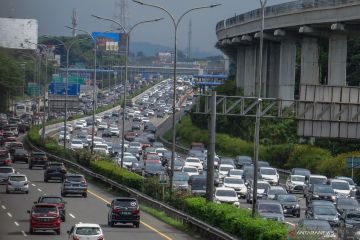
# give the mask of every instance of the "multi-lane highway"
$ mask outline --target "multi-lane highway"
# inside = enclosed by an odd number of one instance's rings
[[[154,240],[165,239],[170,240],[172,239],[177,240],[194,239],[193,237],[181,232],[170,226],[141,211],[141,224],[139,229],[133,228],[132,225],[117,225],[113,228],[107,227],[107,215],[108,209],[107,204],[116,196],[106,191],[106,187],[102,186],[98,186],[92,183],[88,183],[88,198],[76,197],[67,197],[63,198],[67,201],[66,208],[66,222],[62,223],[61,228],[61,236],[58,236],[53,233],[38,233],[34,235],[29,235],[29,215],[26,211],[31,209],[33,203],[40,195],[60,195],[60,183],[56,182],[45,183],[43,180],[43,170],[39,169],[29,170],[27,164],[18,163],[13,165],[16,170],[27,175],[30,182],[30,189],[29,194],[5,194],[5,186],[0,186],[0,240],[18,240],[23,238],[35,240],[38,239],[67,239],[67,232],[76,223],[99,223],[104,230],[106,239],[114,239]]]

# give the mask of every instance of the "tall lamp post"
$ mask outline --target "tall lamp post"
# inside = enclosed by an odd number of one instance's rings
[[[94,41],[94,71],[93,90],[93,103],[92,122],[92,137],[91,150],[91,154],[93,154],[94,142],[95,123],[95,108],[96,110],[95,103],[96,84],[96,73],[97,47],[96,40],[92,35],[91,33],[83,29],[79,28],[75,28],[67,26],[66,26],[67,28],[85,33],[86,34]]]
[[[172,145],[171,164],[171,168],[169,176],[170,194],[172,196],[174,166],[175,156],[176,135],[176,131],[175,127],[176,123],[176,84],[177,62],[177,32],[179,24],[185,15],[193,11],[203,9],[209,8],[213,8],[222,5],[220,4],[215,4],[206,6],[202,6],[193,8],[186,11],[179,17],[177,21],[176,21],[174,16],[167,10],[164,7],[156,5],[145,3],[141,1],[137,0],[132,0],[132,1],[141,5],[148,6],[160,9],[161,10],[167,14],[171,19],[173,23],[174,29],[174,59],[173,88],[173,92],[172,115]]]
[[[67,111],[68,113],[67,104],[68,89],[69,71],[69,55],[71,47],[79,40],[77,39],[76,39],[67,44],[63,41],[59,39],[55,38],[51,38],[51,40],[54,40],[58,42],[65,48],[66,52],[66,72],[65,91],[65,100],[64,105],[65,109],[64,120],[64,141],[63,148],[66,149],[66,137],[68,133],[67,132]],[[47,38],[50,38],[46,36],[44,36]]]
[[[261,106],[262,98],[261,100],[262,84],[262,79],[263,51],[263,44],[264,38],[263,40],[264,22],[265,8],[267,1],[268,0],[259,0],[261,5],[261,30],[259,52],[259,70],[258,68],[259,74],[258,98],[255,127],[255,134],[254,139],[255,137],[254,152],[255,156],[254,161],[254,184],[253,191],[252,212],[252,216],[255,217],[256,213],[257,191],[257,175],[258,171],[259,151],[259,138],[260,138],[259,134],[260,130]]]
[[[123,102],[122,125],[122,138],[121,159],[121,169],[123,166],[124,148],[124,144],[125,138],[124,140],[125,132],[125,116],[126,96],[127,85],[128,75],[128,59],[130,43],[130,35],[133,29],[137,26],[144,23],[155,22],[163,19],[164,18],[160,18],[151,20],[147,20],[141,21],[135,24],[127,30],[121,23],[115,20],[108,18],[102,17],[95,15],[91,15],[94,17],[102,20],[109,21],[118,25],[124,32],[127,36],[126,46],[125,61],[125,79],[123,89],[123,93],[124,97]]]

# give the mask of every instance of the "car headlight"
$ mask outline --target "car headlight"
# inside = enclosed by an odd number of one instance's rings
[[[300,208],[300,206],[301,205],[297,204],[295,206],[296,209]]]
[[[319,195],[313,195],[313,198],[319,198]]]
[[[336,196],[334,195],[335,196],[331,196],[331,198],[334,202],[336,200]]]

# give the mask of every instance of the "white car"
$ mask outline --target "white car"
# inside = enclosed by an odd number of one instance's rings
[[[351,189],[349,183],[345,180],[332,179],[331,181],[330,179],[330,185],[333,189],[338,198],[346,198],[351,197]]]
[[[234,169],[234,166],[230,164],[220,164],[219,167],[219,174],[221,178],[223,178],[228,175],[229,171]]]
[[[83,149],[84,146],[82,140],[80,139],[72,139],[70,146],[70,148],[74,150],[77,149]]]
[[[125,156],[125,152],[124,155],[123,162],[123,166],[125,166],[125,167],[129,168],[134,164],[132,163],[137,163],[139,162],[135,156]],[[121,158],[119,158],[118,163],[120,166],[121,164]]]
[[[260,167],[259,170],[261,176],[263,180],[264,180],[268,182],[272,185],[279,185],[279,174],[278,174],[276,169],[275,168],[267,167]]]
[[[240,204],[237,194],[233,188],[223,187],[217,187],[215,190],[214,201],[217,203],[227,203],[225,204],[231,203],[235,206],[239,208]]]
[[[103,143],[96,143],[95,145],[94,143],[94,148],[93,150],[100,153],[105,153],[107,155],[109,154],[108,145]],[[100,151],[98,151],[96,150],[100,150],[98,149],[104,149]]]
[[[102,230],[99,224],[85,223],[80,223],[76,224],[68,231],[67,232],[69,236],[68,237],[69,240],[77,239],[82,240],[82,239],[91,240],[104,240],[105,238]]]
[[[84,128],[84,127],[83,123],[78,121],[79,122],[75,122],[74,129],[80,129]]]
[[[184,172],[188,174],[190,176],[195,175],[199,175],[199,171],[198,171],[197,167],[191,166],[183,166],[182,168],[182,172]]]
[[[290,175],[287,180],[286,183],[286,188],[289,193],[298,192],[303,193],[305,184],[305,176],[301,175]]]
[[[168,150],[164,148],[157,148],[155,149],[156,153],[157,154],[161,157],[163,157],[163,154],[166,152],[168,152]]]
[[[146,122],[150,122],[150,119],[147,117],[142,117],[142,120],[141,120],[143,124],[148,123]]]
[[[247,193],[247,188],[243,180],[244,179],[242,179],[238,177],[225,177],[224,180],[223,185],[224,187],[228,187],[234,189],[238,195],[238,196],[242,197],[246,198],[245,197]]]
[[[120,132],[118,128],[116,127],[111,127],[110,129],[110,133],[114,136],[115,136],[119,137],[120,136]]]
[[[148,112],[149,117],[150,116],[154,116],[155,114],[155,112],[153,110],[149,109]]]
[[[98,126],[98,130],[103,130],[108,128],[108,124],[106,123],[100,123]]]
[[[59,134],[59,141],[64,141],[64,135],[65,135],[64,131],[61,131]],[[66,141],[70,141],[70,132],[66,132],[66,138],[65,136]]]
[[[201,173],[203,170],[203,166],[199,158],[193,157],[187,157],[185,161],[184,166],[189,166],[196,167]]]
[[[22,192],[28,194],[29,192],[29,183],[27,178],[26,175],[22,174],[12,174],[8,176],[6,188],[6,193],[17,192]]]

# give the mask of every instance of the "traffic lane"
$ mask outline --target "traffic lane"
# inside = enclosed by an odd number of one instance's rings
[[[186,239],[191,239],[191,237],[187,235],[143,212],[141,214],[142,221],[139,229],[134,228],[130,225],[121,225],[111,228],[107,226],[107,214],[109,209],[106,204],[110,202],[115,196],[105,191],[103,188],[95,186],[94,184],[88,183],[89,191],[87,198],[78,197],[76,196],[63,198],[67,201],[66,209],[67,213],[66,225],[62,224],[62,231],[63,233],[70,229],[72,225],[78,222],[91,222],[101,224],[107,238],[108,239],[116,239],[120,234],[127,239],[150,239],[177,239],[181,240]],[[35,188],[42,190],[42,194],[46,193],[48,195],[60,195],[60,183],[55,182],[47,183],[43,182],[43,170],[28,170],[25,164],[21,165],[16,164],[16,168],[23,173],[26,174],[31,181],[31,183],[36,185]],[[36,200],[38,196],[35,191],[31,191],[36,195],[33,199],[29,199],[30,203]],[[127,233],[129,236],[126,237]]]
[[[42,182],[43,174],[43,170],[39,169],[29,170],[27,164],[22,164],[18,163],[14,164],[14,168],[21,173],[27,175],[29,182],[29,194],[5,194],[5,186],[0,186],[0,194],[2,203],[8,210],[12,214],[12,218],[18,223],[16,234],[20,234],[30,239],[59,239],[59,237],[52,232],[40,232],[33,235],[29,235],[29,223],[30,217],[27,211],[30,210],[33,205],[33,202],[37,200],[39,196],[46,195],[51,195],[55,192],[50,192],[45,189]],[[70,216],[72,210],[71,208],[67,211],[66,222],[61,224],[61,236],[65,236],[67,231],[78,221]],[[55,184],[51,184],[51,188],[56,189],[60,189],[60,184],[59,183]],[[6,234],[9,235],[11,234],[10,230],[5,229]],[[59,195],[59,190],[58,193],[54,195]]]

